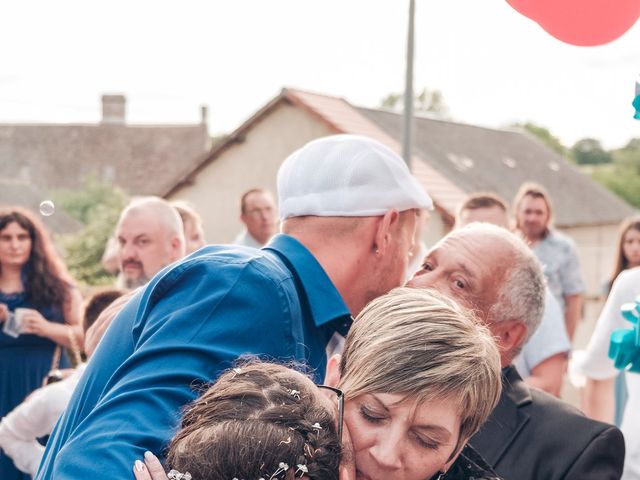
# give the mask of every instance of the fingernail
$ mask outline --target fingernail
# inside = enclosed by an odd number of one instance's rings
[[[134,464],[136,471],[140,472],[144,471],[145,466],[144,465],[140,460],[136,460]]]
[[[145,459],[150,460],[154,460],[156,458],[154,454],[152,452],[148,451],[147,450],[144,454]]]

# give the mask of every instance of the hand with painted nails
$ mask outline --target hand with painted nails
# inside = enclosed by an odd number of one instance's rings
[[[144,462],[140,460],[136,460],[133,467],[134,476],[136,480],[167,480],[169,478],[165,472],[163,467],[158,458],[151,452],[147,451],[144,455]]]

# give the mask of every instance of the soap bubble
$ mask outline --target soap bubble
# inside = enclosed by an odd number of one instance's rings
[[[46,201],[41,202],[39,208],[40,214],[46,217],[53,215],[55,211],[55,206],[53,202],[49,200],[44,200]]]

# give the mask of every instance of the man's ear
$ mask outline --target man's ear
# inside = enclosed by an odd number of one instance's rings
[[[338,386],[341,378],[340,368],[341,356],[340,354],[335,354],[328,360],[324,384],[329,386],[336,387]]]
[[[170,241],[171,248],[173,253],[173,257],[172,262],[180,259],[185,255],[186,251],[186,238],[181,242],[178,236],[173,235]]]
[[[384,254],[391,240],[391,234],[397,227],[400,220],[400,214],[397,210],[393,209],[386,212],[379,220],[375,233],[373,249],[377,254]]]
[[[498,337],[498,345],[503,358],[504,356],[513,357],[510,353],[518,349],[525,340],[528,330],[525,324],[519,320],[506,320],[508,321],[497,322],[491,325],[491,330],[494,335]]]

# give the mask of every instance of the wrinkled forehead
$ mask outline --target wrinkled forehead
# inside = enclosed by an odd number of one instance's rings
[[[160,217],[152,212],[137,210],[128,212],[120,219],[116,229],[116,236],[126,238],[132,238],[144,235],[154,238],[163,238],[169,235],[168,228],[165,227]]]
[[[445,237],[428,252],[427,256],[436,256],[440,264],[464,270],[477,281],[484,282],[501,281],[512,263],[515,256],[515,250],[508,240],[499,235],[494,231],[486,231],[480,228],[475,229],[473,225],[453,232]]]
[[[499,253],[499,254],[508,253],[512,250],[508,240],[503,236],[510,234],[502,229],[495,226],[484,223],[475,223],[453,231],[444,237],[431,249],[429,253],[437,250],[443,252],[463,253],[468,253],[475,256]]]

